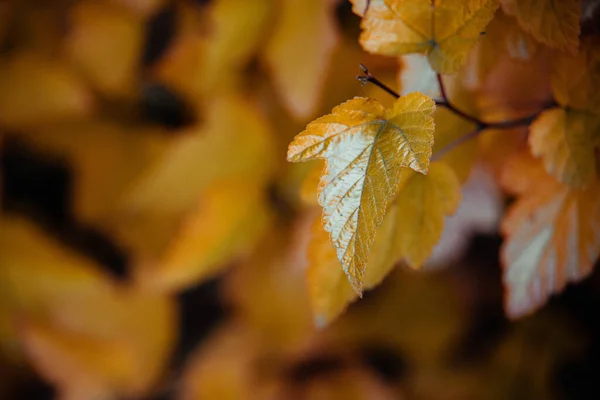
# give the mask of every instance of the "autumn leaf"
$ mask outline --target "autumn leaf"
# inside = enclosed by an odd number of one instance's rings
[[[533,155],[542,159],[546,170],[563,183],[573,186],[585,186],[597,175],[595,166],[596,160],[595,150],[593,145],[595,136],[600,138],[600,117],[591,114],[570,109],[554,108],[541,113],[530,127],[529,141]]]
[[[531,34],[534,38],[550,47],[562,50],[567,50],[572,53],[576,53],[579,43],[581,6],[579,0],[501,0],[502,6],[506,14],[515,16],[523,29]]]
[[[363,98],[356,98],[334,108],[332,113],[310,123],[305,130],[296,137],[288,148],[288,161],[297,162],[320,158],[327,160],[326,173],[320,181],[319,202],[323,209],[325,228],[330,234],[339,259],[355,290],[361,294],[363,276],[370,248],[375,238],[375,230],[383,220],[388,203],[396,193],[401,174],[402,167],[409,167],[419,172],[427,173],[433,140],[434,121],[431,116],[435,108],[434,102],[422,94],[412,93],[397,100],[391,109],[387,110],[374,100]]]
[[[327,74],[328,66],[338,39],[334,18],[335,1],[329,0],[309,0],[305,1],[289,0],[281,0],[280,5],[279,18],[271,37],[266,46],[264,55],[284,103],[293,116],[299,119],[310,117],[316,109]]]
[[[216,181],[235,178],[245,180],[248,185],[262,186],[271,175],[274,164],[273,147],[269,125],[254,105],[237,95],[223,95],[214,98],[206,112],[204,124],[192,126],[184,130],[166,146],[163,153],[134,181],[120,199],[116,215],[119,223],[113,227],[118,238],[132,248],[137,257],[159,258],[171,243],[183,219],[190,215],[199,203],[205,190]]]
[[[95,88],[108,95],[129,95],[133,90],[137,73],[138,62],[141,56],[143,40],[143,19],[126,8],[109,2],[98,0],[79,2],[71,11],[70,22],[72,27],[66,45],[66,50],[70,60],[74,63],[89,80]]]
[[[541,113],[531,126],[529,141],[533,155],[542,158],[546,171],[562,182],[574,186],[585,186],[596,176],[594,144],[600,142],[600,115],[597,108],[600,104],[600,97],[596,88],[600,83],[600,52],[597,46],[597,41],[585,39],[582,43],[580,51],[576,56],[562,55],[555,55],[554,67],[551,79],[555,98],[561,107],[556,107]]]
[[[515,318],[531,313],[543,305],[551,295],[560,292],[569,283],[578,281],[590,274],[600,252],[600,184],[596,178],[586,189],[576,189],[560,183],[546,173],[542,165],[528,156],[522,155],[512,159],[502,178],[503,186],[519,195],[517,201],[509,210],[505,217],[501,228],[505,238],[501,253],[504,271],[503,279],[506,290],[505,309],[510,317]]]
[[[0,63],[0,85],[2,89],[0,93],[0,123],[13,129],[22,129],[34,127],[75,117],[89,115],[93,107],[93,97],[79,77],[62,62],[44,57],[33,53],[20,53],[10,57],[3,57]]]
[[[431,254],[443,231],[444,217],[453,213],[458,206],[461,197],[459,181],[451,168],[444,163],[436,162],[431,165],[426,176],[405,168],[400,179],[399,192],[391,205],[382,223],[378,228],[375,240],[368,260],[364,277],[364,289],[370,289],[380,284],[396,264],[401,262],[413,268],[419,268]],[[323,326],[339,315],[357,296],[345,279],[335,251],[320,220],[316,220],[312,228],[308,254],[307,280],[312,307],[317,326]]]
[[[444,217],[453,213],[457,208],[461,199],[460,184],[453,170],[444,163],[432,163],[428,175],[415,174],[403,185],[394,202],[396,209],[395,217],[397,226],[393,238],[394,248],[408,265],[414,268],[420,268],[431,254],[442,234],[444,223]]]
[[[64,398],[92,399],[101,394],[110,398],[122,396],[140,396],[149,391],[164,367],[175,338],[176,311],[171,298],[145,293],[129,286],[119,284],[104,274],[98,265],[61,246],[32,224],[24,219],[2,215],[0,235],[0,308],[5,309],[0,318],[0,336],[2,345],[13,349],[20,348],[26,352],[36,370],[55,385]]]
[[[598,114],[598,107],[600,107],[600,91],[596,88],[600,87],[600,42],[598,38],[590,37],[583,40],[582,41],[580,50],[576,56],[559,53],[554,54],[552,75],[551,78],[552,89],[556,100],[561,107],[567,107],[582,111],[587,111],[594,114]]]
[[[477,42],[481,33],[492,19],[495,12],[499,5],[498,0],[480,0],[438,1],[433,2],[425,0],[372,0],[363,18],[360,42],[364,49],[370,52],[390,56],[396,56],[408,53],[417,53],[426,54],[433,69],[441,73],[454,73],[465,62],[468,52]],[[352,0],[358,10],[365,2]]]
[[[262,236],[268,226],[269,214],[262,187],[237,179],[223,179],[208,187],[198,205],[185,220],[173,239],[171,244],[159,259],[147,261],[147,266],[144,262],[136,271],[142,284],[156,289],[170,291],[189,286],[194,283],[212,277],[229,265],[226,262],[235,257],[245,254]],[[244,199],[243,203],[239,201],[241,195]]]

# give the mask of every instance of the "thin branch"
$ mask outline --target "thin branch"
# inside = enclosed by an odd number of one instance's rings
[[[440,89],[441,99],[434,100],[437,106],[444,107],[460,117],[475,124],[476,128],[467,134],[453,141],[432,156],[432,161],[438,160],[450,151],[461,144],[480,135],[482,132],[488,129],[511,129],[517,127],[528,126],[544,111],[550,108],[557,106],[557,103],[553,100],[546,103],[536,112],[527,116],[511,120],[495,122],[484,121],[474,116],[468,114],[455,107],[448,98],[446,93],[441,74],[437,74],[437,78]],[[382,89],[396,98],[401,96],[393,90],[373,76],[363,64],[359,64],[361,69],[365,75],[360,75],[356,77],[362,84],[371,83]]]
[[[451,111],[455,114],[477,125],[477,127],[483,129],[486,124],[482,121],[477,118],[467,114],[454,106],[450,101],[446,93],[441,74],[437,73],[437,78],[442,98],[442,101],[436,103],[436,105],[448,108]]]
[[[398,98],[401,96],[399,94],[385,84],[372,75],[364,65],[360,64],[361,69],[365,75],[360,75],[356,78],[364,85],[370,82],[375,85],[382,89],[396,98]]]

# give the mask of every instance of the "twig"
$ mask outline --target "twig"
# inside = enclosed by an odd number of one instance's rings
[[[434,100],[437,106],[445,107],[453,113],[466,120],[475,124],[476,128],[467,134],[453,141],[432,156],[432,161],[438,160],[459,145],[467,141],[476,137],[484,131],[488,129],[511,129],[517,127],[530,125],[542,112],[550,108],[558,106],[554,100],[548,102],[542,106],[540,110],[530,115],[512,120],[493,122],[484,121],[476,117],[463,112],[451,103],[447,96],[441,75],[437,73],[437,78],[441,94],[441,99]],[[400,95],[382,82],[372,75],[364,65],[360,64],[361,69],[365,75],[360,75],[356,77],[362,84],[371,83],[382,89],[396,98],[400,98]]]
[[[364,65],[360,64],[361,69],[365,75],[358,75],[357,78],[363,86],[369,82],[377,86],[393,96],[397,99],[401,96],[392,89],[372,75]]]
[[[436,103],[436,105],[448,108],[451,111],[455,114],[467,120],[476,124],[480,129],[484,129],[486,124],[481,120],[466,113],[455,107],[450,101],[446,93],[441,74],[437,73],[437,78],[442,98],[442,101]]]

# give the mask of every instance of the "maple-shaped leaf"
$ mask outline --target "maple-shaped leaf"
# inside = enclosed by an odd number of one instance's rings
[[[370,52],[384,55],[393,56],[409,53],[417,53],[426,54],[433,69],[441,73],[454,73],[464,63],[468,52],[477,42],[481,33],[492,19],[499,4],[498,0],[372,0],[362,21],[362,32],[360,42],[364,49]],[[357,6],[365,3],[352,0]]]
[[[567,50],[573,53],[577,50],[579,44],[580,24],[581,7],[580,0],[501,0],[502,6],[505,13],[516,17],[523,30],[531,34],[534,38],[550,47],[562,50]]]
[[[570,282],[576,282],[589,275],[600,253],[600,182],[594,180],[586,189],[578,189],[562,184],[546,173],[541,163],[526,155],[519,155],[511,160],[502,177],[502,182],[505,187],[518,195],[517,201],[509,210],[502,223],[502,229],[505,239],[501,253],[504,268],[503,279],[506,290],[505,309],[509,316],[515,318],[530,313],[543,305],[549,296],[562,290]]]
[[[327,70],[333,51],[338,40],[335,19],[335,1],[327,0],[283,0],[281,2],[280,18],[265,49],[265,57],[281,96],[284,103],[292,115],[300,119],[310,117],[316,109],[327,74]]]
[[[553,108],[542,113],[530,127],[529,141],[533,155],[542,159],[546,170],[562,182],[574,186],[586,186],[596,174],[596,158],[594,144],[595,137],[600,138],[600,117],[589,113],[576,111],[571,109]]]
[[[397,191],[403,167],[409,167],[419,172],[427,173],[433,142],[434,122],[432,116],[436,106],[431,99],[419,93],[413,93],[397,99],[391,108],[387,110],[375,100],[366,98],[355,98],[335,107],[331,113],[312,122],[291,143],[288,150],[288,161],[297,162],[320,158],[327,160],[326,171],[321,180],[319,190],[319,202],[323,209],[325,228],[330,234],[338,256],[351,283],[358,293],[362,293],[362,282],[370,248],[375,238],[375,230],[383,221],[388,203]]]

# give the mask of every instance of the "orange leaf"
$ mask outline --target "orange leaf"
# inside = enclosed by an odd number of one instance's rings
[[[585,189],[574,189],[560,183],[545,173],[541,164],[532,160],[529,156],[522,155],[510,162],[503,176],[502,184],[519,194],[518,200],[509,210],[502,224],[502,229],[505,239],[501,254],[504,268],[503,280],[506,289],[505,308],[508,315],[515,318],[531,313],[543,305],[552,294],[560,292],[570,282],[577,282],[591,273],[592,268],[600,253],[600,182],[595,180]]]
[[[571,186],[586,186],[596,175],[596,158],[594,146],[595,138],[600,138],[600,117],[595,115],[563,108],[553,108],[542,113],[530,127],[529,141],[533,155],[542,158],[546,170],[560,181]]]
[[[596,88],[600,87],[600,40],[596,37],[589,37],[582,40],[579,53],[575,56],[559,53],[555,53],[554,59],[553,72],[551,79],[552,87],[556,101],[562,106],[576,109],[582,111],[587,111],[594,114],[599,114],[598,110],[600,106],[600,91]]]
[[[478,41],[481,33],[492,19],[499,4],[497,0],[445,0],[433,2],[425,0],[372,0],[362,22],[363,33],[360,38],[361,45],[369,52],[391,56],[409,53],[417,53],[426,54],[433,69],[441,73],[454,73],[465,62],[468,52]],[[358,8],[365,3],[361,1],[354,4]]]
[[[279,20],[265,49],[265,57],[283,100],[287,108],[294,117],[302,119],[312,116],[318,105],[325,80],[329,63],[338,38],[334,17],[335,1],[329,0],[280,0]]]
[[[501,0],[502,5],[504,10],[507,14],[516,16],[519,23],[524,30],[530,33],[539,41],[551,47],[576,53],[579,43],[581,5],[579,0]]]

